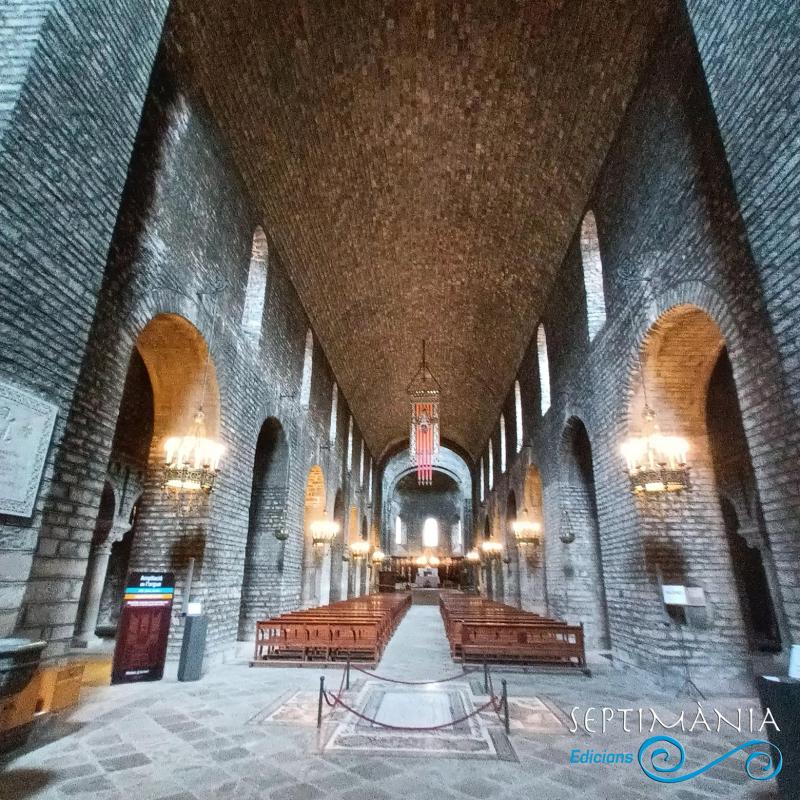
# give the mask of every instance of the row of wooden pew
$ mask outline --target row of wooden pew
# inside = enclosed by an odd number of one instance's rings
[[[377,664],[386,645],[411,603],[411,596],[407,593],[375,594],[338,602],[325,606],[287,613],[274,618],[256,623],[254,664],[272,661],[320,662],[339,662],[349,660]]]
[[[440,596],[440,608],[453,658],[463,661],[530,664],[554,664],[586,669],[583,625],[569,625],[563,621],[544,617],[477,596],[454,592],[442,592]]]

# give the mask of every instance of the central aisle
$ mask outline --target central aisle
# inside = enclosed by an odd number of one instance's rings
[[[412,605],[401,622],[385,650],[377,671],[381,675],[411,680],[435,679],[449,676],[461,670],[461,666],[452,661],[442,619],[438,606],[424,605]]]

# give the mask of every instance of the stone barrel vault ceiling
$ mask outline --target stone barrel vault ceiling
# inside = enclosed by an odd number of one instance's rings
[[[491,431],[606,152],[633,91],[662,16],[660,0],[489,0],[478,2],[323,0],[177,0],[170,23],[196,84],[201,88],[294,282],[371,449],[377,454],[407,436],[408,408],[405,389],[418,364],[421,338],[428,338],[430,363],[442,383],[442,434],[476,456]]]

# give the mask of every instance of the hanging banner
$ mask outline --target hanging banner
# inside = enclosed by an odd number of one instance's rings
[[[427,366],[425,340],[422,345],[422,361],[419,369],[407,388],[411,401],[411,422],[409,440],[409,454],[411,463],[416,467],[418,483],[423,486],[432,484],[433,467],[439,448],[439,400],[441,393],[441,386]]]
[[[159,680],[163,677],[175,584],[174,573],[135,572],[128,575],[118,629],[112,669],[112,684]]]

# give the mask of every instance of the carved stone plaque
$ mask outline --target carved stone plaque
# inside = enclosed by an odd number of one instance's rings
[[[57,413],[57,406],[37,396],[7,383],[0,382],[0,513],[27,518],[32,514]]]

